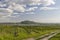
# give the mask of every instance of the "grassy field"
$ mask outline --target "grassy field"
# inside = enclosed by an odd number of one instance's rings
[[[51,32],[53,32],[57,30],[60,30],[60,27],[58,26],[59,27],[50,25],[48,26],[26,26],[14,25],[6,25],[0,24],[0,40],[21,40],[29,38],[36,38],[42,36],[42,35],[47,34]]]

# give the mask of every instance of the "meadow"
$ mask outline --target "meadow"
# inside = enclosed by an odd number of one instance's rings
[[[7,24],[0,24],[0,40],[24,40],[25,39],[26,40],[28,38],[37,38],[43,35],[48,34],[55,31],[60,30],[60,25],[48,25],[42,26],[44,25],[40,26],[41,25],[33,26],[27,26],[15,25],[11,24],[13,25]]]

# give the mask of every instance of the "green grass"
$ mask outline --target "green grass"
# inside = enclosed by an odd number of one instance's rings
[[[37,38],[45,34],[52,32],[56,30],[60,30],[60,28],[59,28],[55,26],[25,26],[13,25],[0,25],[0,40],[20,40],[33,37],[33,38]]]

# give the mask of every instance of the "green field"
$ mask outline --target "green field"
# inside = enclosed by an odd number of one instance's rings
[[[43,35],[48,34],[55,31],[60,30],[60,27],[58,26],[59,27],[51,25],[45,26],[26,26],[14,25],[9,25],[5,24],[7,25],[0,24],[0,40],[21,40],[25,39],[26,40],[28,38],[37,38]]]

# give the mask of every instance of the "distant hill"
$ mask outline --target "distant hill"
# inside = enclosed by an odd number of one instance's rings
[[[37,22],[31,21],[22,21],[19,23],[24,24],[37,24]]]

